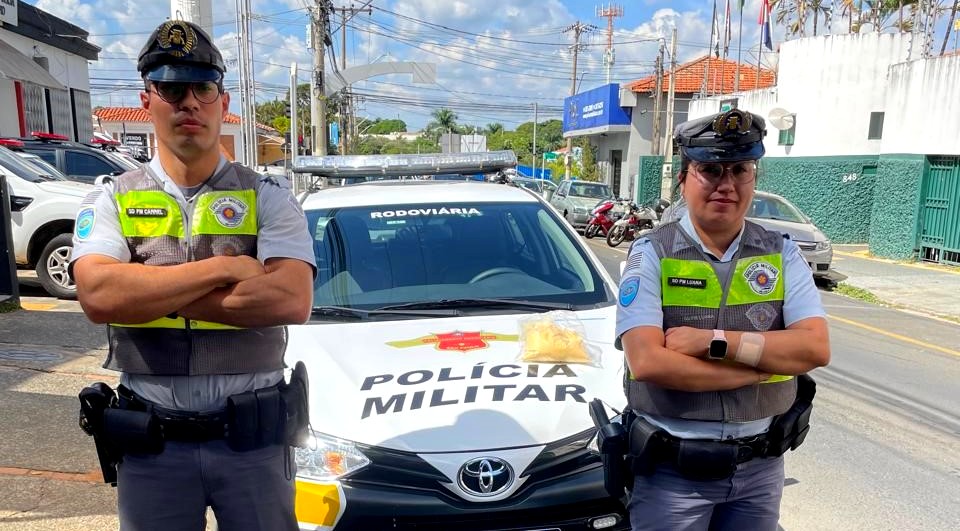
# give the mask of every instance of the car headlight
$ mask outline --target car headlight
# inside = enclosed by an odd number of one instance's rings
[[[592,437],[587,445],[587,449],[593,453],[598,455],[600,454],[599,445],[599,430],[597,430],[597,433]],[[622,421],[622,415],[617,415],[609,420],[612,423],[618,423]]]
[[[351,442],[317,432],[313,433],[308,439],[306,448],[296,448],[295,452],[298,476],[320,481],[332,481],[357,471],[369,465],[371,461]]]
[[[824,241],[820,241],[816,242],[816,250],[821,251],[827,250],[831,248],[831,244],[830,240],[822,240]]]

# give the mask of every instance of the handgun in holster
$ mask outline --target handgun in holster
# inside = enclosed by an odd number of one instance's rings
[[[766,457],[777,457],[782,455],[788,450],[794,450],[803,443],[809,430],[809,422],[812,411],[812,402],[816,392],[816,384],[812,377],[806,374],[796,375],[797,387],[797,393],[795,401],[786,412],[774,418],[767,434],[768,447],[767,448]]]
[[[597,440],[604,471],[604,488],[614,498],[621,498],[625,495],[625,491],[629,486],[626,462],[626,434],[622,422],[610,422],[601,399],[594,399],[589,404],[589,412],[594,424],[598,429]]]
[[[117,482],[117,465],[122,457],[122,452],[114,445],[110,441],[104,429],[104,420],[105,412],[116,404],[116,394],[110,386],[102,382],[98,382],[81,390],[78,397],[80,402],[79,425],[83,431],[94,438],[96,450],[104,482],[116,486]]]

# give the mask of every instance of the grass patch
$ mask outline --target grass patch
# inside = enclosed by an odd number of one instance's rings
[[[871,292],[865,289],[853,286],[845,282],[841,282],[833,289],[833,293],[835,293],[873,304],[886,306],[890,305]]]
[[[9,301],[0,302],[0,314],[11,313],[17,311],[21,309],[19,305]]]

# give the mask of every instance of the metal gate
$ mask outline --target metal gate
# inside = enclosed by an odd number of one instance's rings
[[[928,167],[923,180],[921,202],[919,239],[920,259],[948,264],[960,265],[960,157],[952,156],[929,157]]]

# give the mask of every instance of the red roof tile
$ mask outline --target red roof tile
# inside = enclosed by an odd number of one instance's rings
[[[94,115],[98,117],[101,121],[110,122],[150,122],[150,116],[148,112],[141,107],[103,107],[94,112]],[[240,117],[229,112],[224,118],[224,123],[240,125]],[[270,131],[276,131],[273,127],[258,123],[258,128]]]
[[[706,56],[677,66],[675,93],[683,94],[699,93],[704,83],[705,69],[708,79],[707,92],[712,94],[721,93],[725,94],[734,92],[734,82],[736,75],[737,61],[725,60],[711,56]],[[775,85],[775,73],[767,69],[760,69],[759,86],[757,82],[757,66],[741,63],[739,90],[752,90],[756,88],[767,88]],[[634,92],[654,92],[656,85],[656,76],[652,75],[626,85]],[[666,72],[664,76],[662,91],[667,92],[669,88],[670,73]]]

